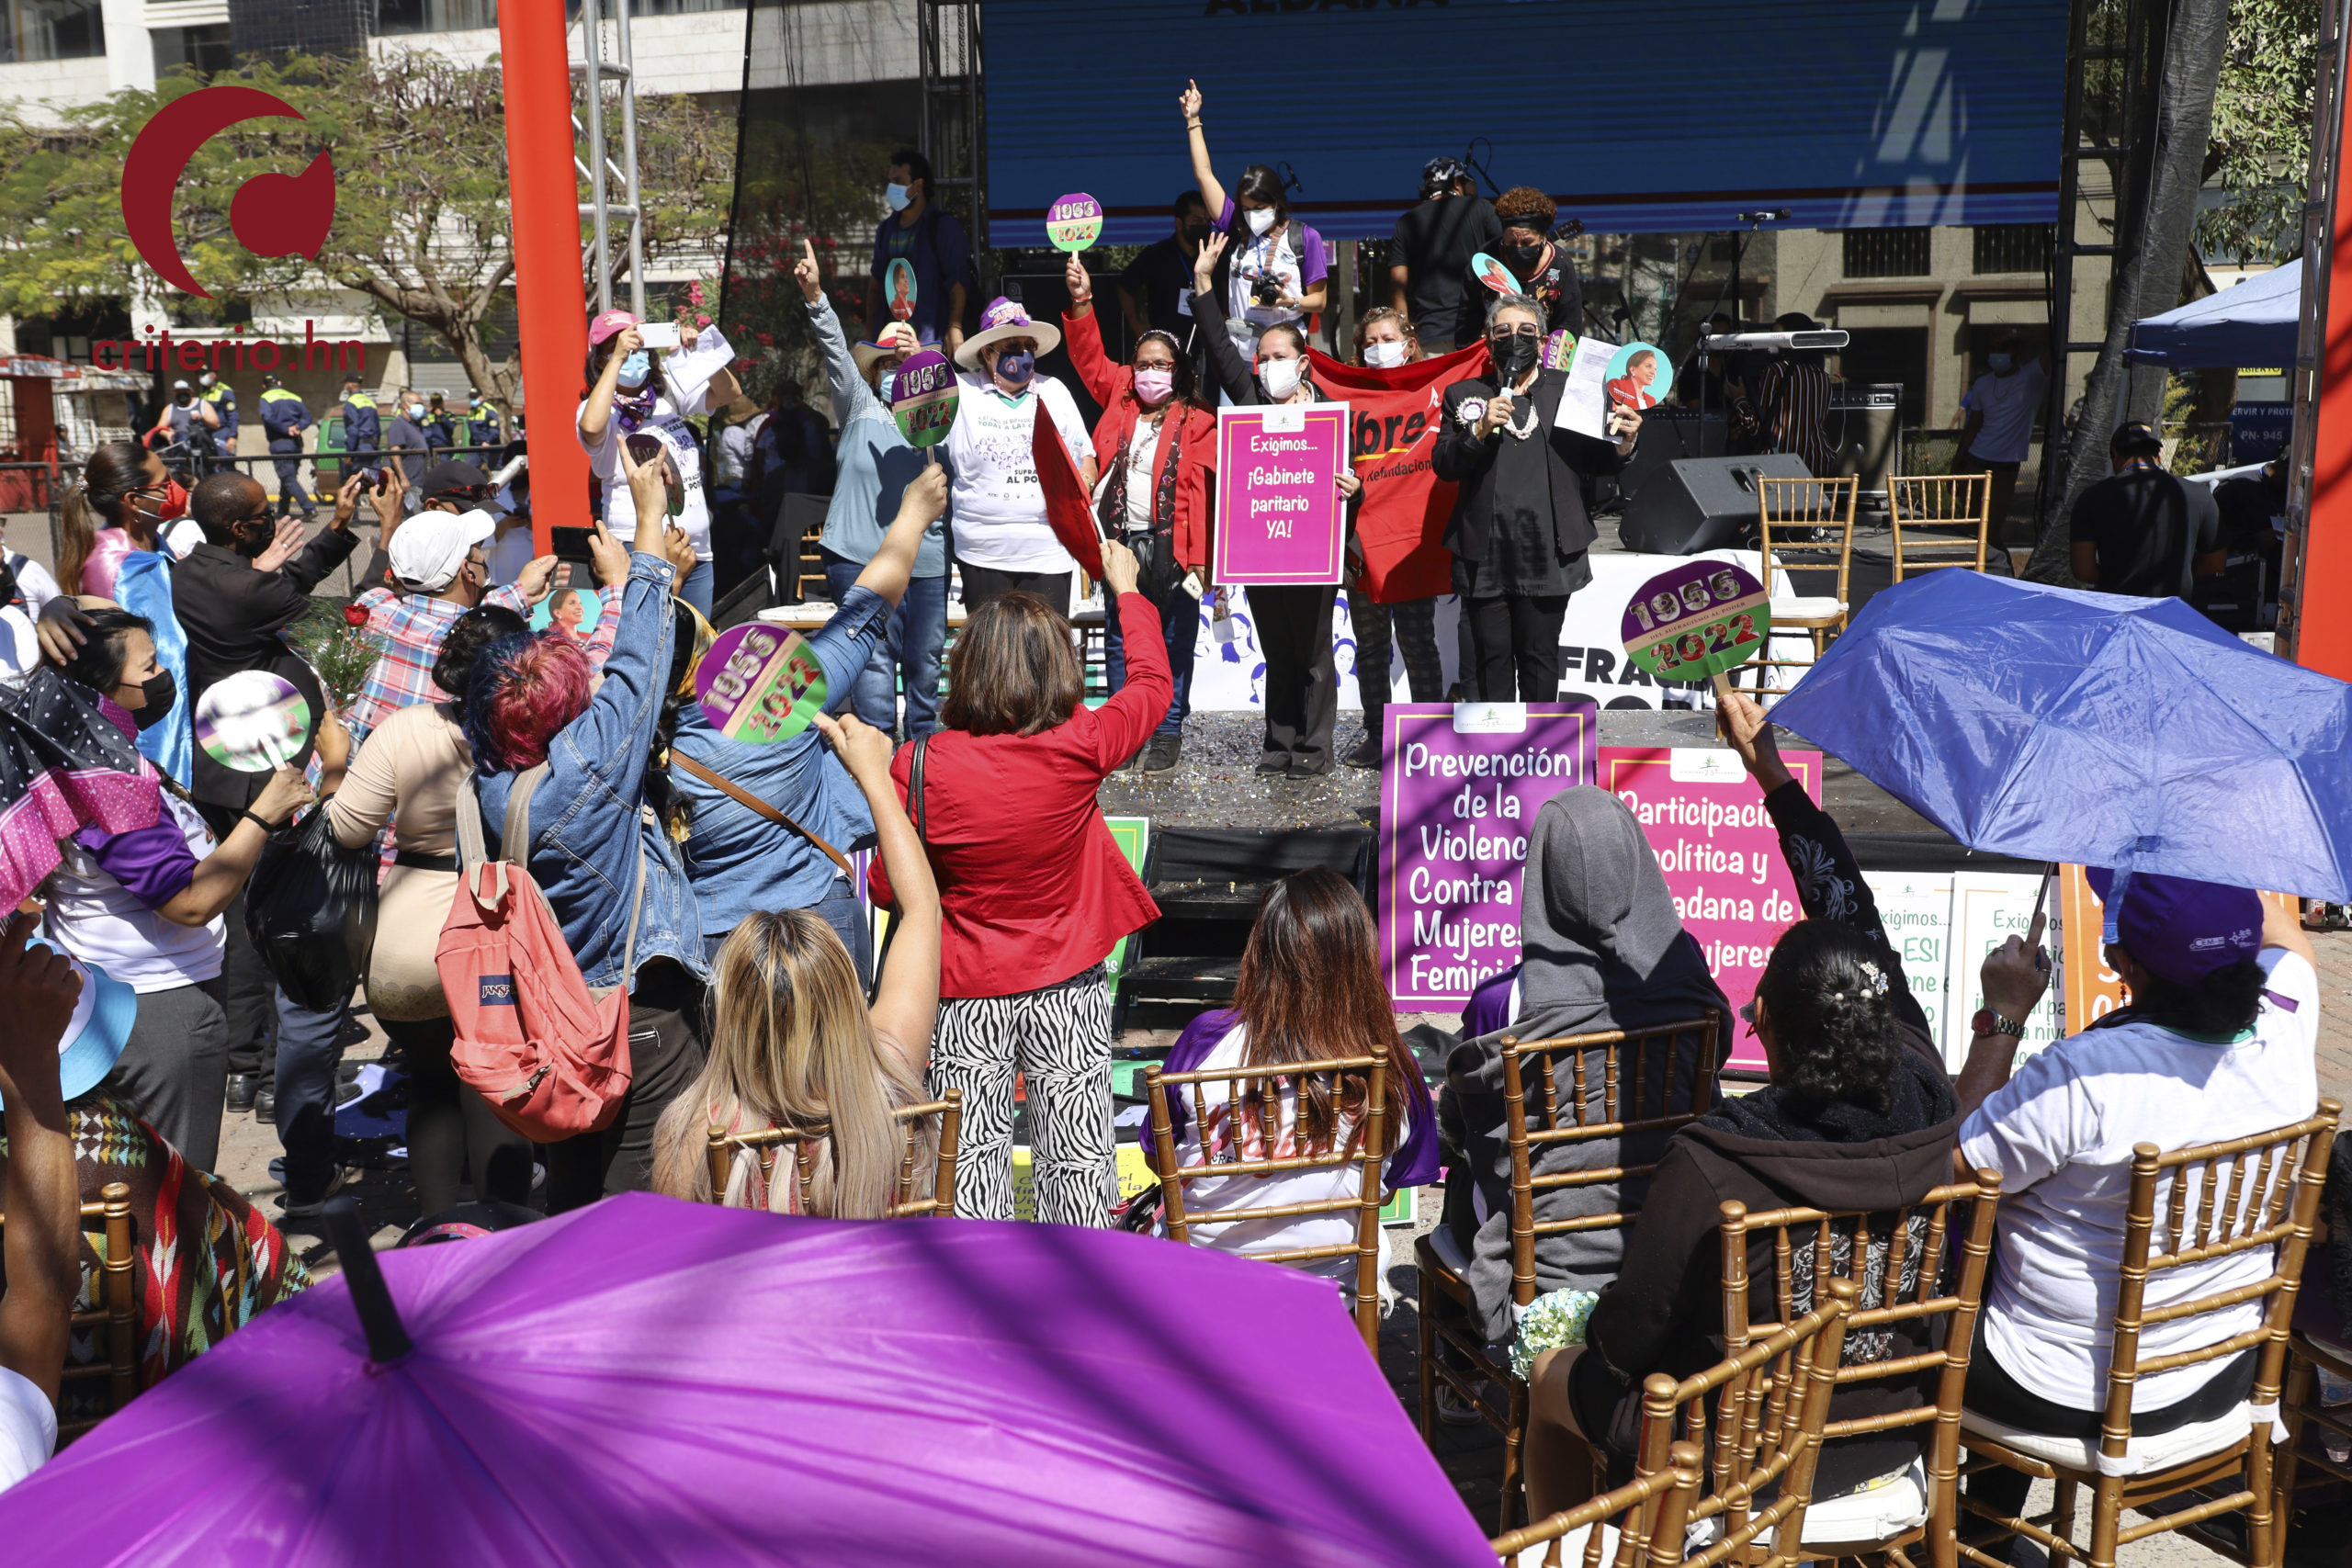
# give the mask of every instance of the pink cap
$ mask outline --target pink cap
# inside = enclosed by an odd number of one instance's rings
[[[626,310],[612,309],[600,312],[591,321],[588,336],[591,346],[602,344],[626,328],[639,325],[639,318]]]

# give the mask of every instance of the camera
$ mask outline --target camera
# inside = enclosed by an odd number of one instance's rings
[[[1252,286],[1250,295],[1252,301],[1257,305],[1269,307],[1276,305],[1281,298],[1282,293],[1279,284],[1272,278],[1260,277]]]
[[[368,467],[360,469],[359,474],[367,490],[379,493],[385,490],[389,479],[388,468],[381,467]]]

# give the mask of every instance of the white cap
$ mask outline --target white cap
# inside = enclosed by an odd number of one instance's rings
[[[188,382],[184,379],[177,379],[173,383],[174,390],[191,389]]]
[[[403,584],[417,592],[436,592],[447,587],[457,577],[471,549],[492,536],[497,522],[491,513],[479,509],[455,514],[434,511],[421,512],[402,522],[395,532],[389,554],[393,573]]]

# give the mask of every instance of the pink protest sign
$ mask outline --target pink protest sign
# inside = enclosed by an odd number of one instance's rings
[[[1349,459],[1349,405],[1343,401],[1219,410],[1217,434],[1217,501],[1212,552],[1216,583],[1223,585],[1337,584],[1341,579],[1345,508],[1336,488],[1338,476]]]
[[[1401,1010],[1461,1007],[1479,982],[1520,961],[1522,872],[1531,826],[1540,807],[1563,789],[1594,781],[1599,709],[1590,699],[1577,697],[1546,704],[1390,704],[1385,711],[1380,832],[1382,886],[1378,915],[1385,967],[1395,1005]]]
[[[1623,799],[1640,822],[1658,862],[1685,928],[1699,942],[1712,973],[1736,1010],[1751,998],[1771,949],[1785,929],[1804,915],[1761,793],[1731,750],[1720,748],[1641,748],[1611,746],[1599,749],[1599,784]],[[1821,791],[1821,753],[1785,749],[1781,754],[1790,772],[1817,804]],[[1766,1066],[1759,1043],[1734,1020],[1735,1043],[1728,1067],[1762,1073]]]
[[[710,724],[729,739],[763,743],[783,740],[805,729],[826,703],[827,683],[822,666],[802,637],[788,628],[756,621],[720,631],[695,671],[695,695]]]

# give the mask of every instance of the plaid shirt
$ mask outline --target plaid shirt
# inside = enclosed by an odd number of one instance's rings
[[[446,701],[447,695],[433,681],[430,674],[450,626],[466,612],[454,603],[425,593],[401,593],[380,587],[368,590],[353,600],[350,611],[365,613],[364,630],[381,639],[381,649],[346,717],[355,747],[399,709],[420,703]],[[593,665],[601,670],[616,633],[617,615],[605,613],[586,643]],[[509,584],[492,588],[481,603],[507,609],[528,619],[533,607],[518,587]]]

